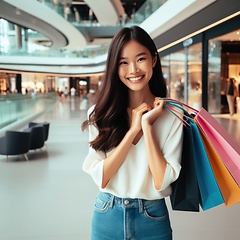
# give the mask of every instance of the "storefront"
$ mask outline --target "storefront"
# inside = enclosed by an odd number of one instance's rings
[[[240,15],[227,21],[197,35],[187,39],[159,53],[161,58],[164,76],[169,88],[169,96],[181,100],[198,109],[202,106],[209,110],[209,112],[218,114],[223,113],[228,113],[228,107],[226,99],[226,86],[229,78],[235,78],[238,89],[240,85]],[[235,104],[237,108],[237,97]]]

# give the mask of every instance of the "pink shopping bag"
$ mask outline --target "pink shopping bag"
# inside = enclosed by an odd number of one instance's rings
[[[213,147],[220,157],[222,161],[231,174],[234,179],[240,187],[240,146],[237,142],[220,124],[216,119],[209,114],[206,110],[202,108],[197,114],[196,113],[195,119],[205,133]]]
[[[222,161],[218,154],[215,150],[212,145],[209,141],[209,139],[202,130],[200,126],[199,127],[199,128],[205,147],[216,179],[221,192],[224,199],[225,205],[228,207],[240,202],[240,189],[237,183],[232,176]]]

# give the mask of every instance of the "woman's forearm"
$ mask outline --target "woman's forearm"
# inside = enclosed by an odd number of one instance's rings
[[[134,132],[130,131],[128,131],[125,136],[120,143],[111,153],[104,161],[103,173],[102,184],[102,188],[105,188],[110,179],[113,177],[123,162],[129,150],[136,135]]]
[[[147,158],[150,170],[153,177],[154,183],[156,189],[159,190],[161,189],[164,176],[167,164],[167,163],[158,145],[151,125],[148,125],[144,126],[143,131],[145,143]]]

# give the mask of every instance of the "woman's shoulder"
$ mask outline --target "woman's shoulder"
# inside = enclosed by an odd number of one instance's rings
[[[95,105],[93,105],[87,110],[87,114],[88,116],[94,111]]]

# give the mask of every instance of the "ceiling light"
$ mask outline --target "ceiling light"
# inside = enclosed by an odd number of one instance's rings
[[[21,15],[21,11],[20,10],[16,8],[16,12],[15,10],[16,14],[17,15]]]
[[[240,11],[237,12],[216,22],[211,24],[188,35],[171,43],[170,43],[167,45],[158,49],[158,53],[159,52],[163,51],[179,43],[183,42],[183,41],[196,35],[214,27],[232,18],[234,18],[234,17],[239,15],[240,13]]]

